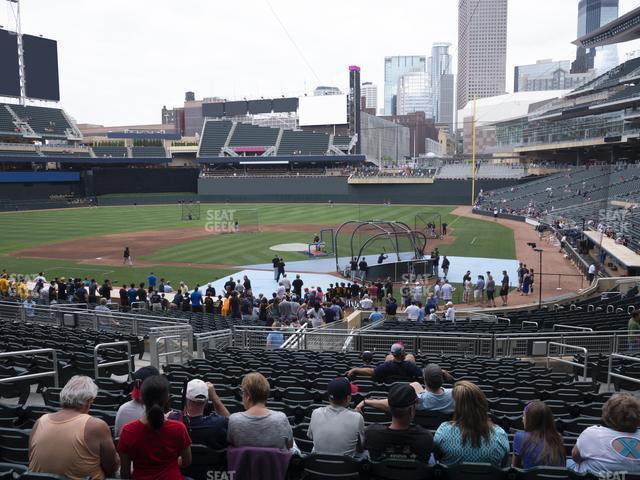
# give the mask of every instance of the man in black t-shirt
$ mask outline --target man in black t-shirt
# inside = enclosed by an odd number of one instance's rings
[[[354,256],[350,262],[350,270],[351,280],[354,281],[357,273],[358,267],[358,263],[355,257]]]
[[[279,257],[275,256],[272,260],[272,262],[274,273],[274,280],[278,281],[279,276],[278,271],[279,273],[279,265],[280,261]]]
[[[294,294],[295,292],[296,297],[301,298],[302,296],[302,287],[305,283],[301,280],[300,275],[296,275],[295,279],[292,283],[292,287]]]
[[[360,276],[363,281],[365,280],[367,275],[368,265],[366,261],[366,258],[362,258],[358,265],[360,273]]]
[[[235,290],[236,284],[236,283],[232,277],[224,284],[224,292],[225,294],[231,291]]]
[[[403,381],[410,382],[422,379],[422,371],[417,366],[415,362],[415,358],[412,354],[407,355],[403,345],[399,343],[394,343],[391,347],[390,352],[385,361],[374,368],[354,368],[346,372],[347,376],[351,377],[355,375],[370,376],[377,382],[381,383],[387,381]]]
[[[387,318],[395,317],[398,308],[396,299],[389,294],[387,296],[385,311]]]
[[[392,420],[389,426],[382,424],[375,424],[368,426],[365,430],[364,446],[369,452],[371,459],[375,461],[385,459],[397,459],[416,460],[424,463],[428,462],[430,455],[433,450],[433,436],[429,431],[418,425],[412,425],[416,409],[417,396],[413,387],[405,383],[396,383],[389,390],[388,399]]]

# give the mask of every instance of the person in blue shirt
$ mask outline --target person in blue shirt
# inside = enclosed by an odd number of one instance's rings
[[[127,291],[127,295],[128,299],[130,305],[137,301],[138,291],[136,288],[134,283],[130,283],[130,287]]]
[[[267,348],[273,349],[277,349],[281,347],[284,342],[284,336],[280,329],[281,329],[281,325],[279,321],[275,321],[272,325],[272,331],[267,335],[266,344]]]
[[[157,278],[152,271],[149,275],[148,278],[148,284],[149,288],[155,288],[157,280]]]
[[[430,314],[431,310],[437,311],[437,300],[436,298],[432,293],[429,297],[425,306],[425,313],[429,312]]]
[[[369,319],[369,320],[373,322],[378,321],[384,319],[384,315],[383,314],[379,312],[379,308],[376,306],[375,308],[374,306],[374,311],[370,314]]]
[[[424,308],[422,308],[422,303],[420,302],[418,302],[417,306],[418,306],[420,310],[419,309],[417,323],[422,323],[425,321],[426,313]]]
[[[192,311],[195,312],[202,312],[202,306],[203,298],[202,294],[199,290],[200,287],[197,283],[194,290],[190,296]]]

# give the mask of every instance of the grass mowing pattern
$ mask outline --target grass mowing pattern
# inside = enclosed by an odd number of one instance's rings
[[[207,222],[207,210],[234,209],[259,209],[260,224],[316,224],[320,228],[329,225],[336,225],[348,220],[380,219],[404,221],[413,228],[414,215],[419,212],[436,212],[442,214],[442,221],[452,226],[454,243],[441,247],[442,254],[457,256],[470,256],[515,259],[514,239],[512,230],[491,221],[458,217],[450,214],[453,207],[360,205],[291,204],[203,204],[201,221],[181,222],[179,205],[163,205],[86,208],[24,212],[0,213],[0,266],[10,272],[35,273],[41,270],[51,270],[50,276],[107,276],[118,281],[144,281],[150,268],[126,267],[110,267],[82,264],[65,260],[47,260],[15,257],[8,254],[17,250],[55,242],[116,233],[202,226]],[[220,235],[167,247],[144,259],[158,262],[207,263],[238,265],[269,262],[274,253],[268,247],[280,243],[300,242],[308,243],[312,237],[311,233],[290,231]],[[181,280],[200,283],[229,274],[233,268],[222,270],[158,266],[152,268],[157,275],[170,279],[175,283]],[[282,252],[285,261],[308,259],[305,255],[295,252]],[[344,235],[339,251],[342,256],[350,254],[345,242],[349,236]],[[377,244],[368,250],[366,255],[378,255],[381,245]]]

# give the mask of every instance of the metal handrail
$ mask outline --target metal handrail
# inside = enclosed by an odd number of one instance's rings
[[[528,321],[524,320],[521,324],[522,329],[524,329],[526,323],[526,325],[528,325],[533,326],[537,328],[539,328],[539,326],[538,322],[532,321]]]
[[[640,379],[630,377],[613,372],[613,358],[618,358],[624,360],[640,363],[640,358],[613,353],[609,355],[607,378],[607,390],[610,390],[611,386],[611,378],[615,378],[640,384]]]
[[[578,367],[583,368],[583,377],[586,381],[587,376],[588,362],[588,352],[586,348],[562,343],[552,342],[547,342],[546,367],[549,368],[550,359],[552,360],[569,365]],[[562,352],[561,350],[560,356],[564,356],[564,350],[568,348],[568,349],[572,349],[577,350],[584,353],[584,364],[581,364],[560,358],[550,357],[550,348],[552,345],[555,346],[562,347]]]
[[[507,325],[511,325],[511,320],[509,318],[503,317],[497,317],[497,323],[504,322],[506,322]]]
[[[307,329],[307,324],[305,324],[300,327],[291,335],[285,341],[280,348],[283,349],[287,349],[292,348],[294,343],[296,342],[298,349],[300,345],[300,341],[303,337]]]
[[[131,344],[127,341],[118,341],[98,344],[94,347],[94,362],[95,378],[99,378],[99,369],[119,365],[127,365],[128,373],[128,379],[132,380],[131,351]],[[127,359],[103,363],[100,364],[98,360],[98,353],[100,349],[111,347],[126,345]]]
[[[11,383],[17,381],[22,381],[53,376],[54,380],[54,386],[59,388],[59,376],[56,350],[51,348],[47,348],[43,349],[25,350],[20,351],[0,353],[0,358],[3,358],[13,356],[36,355],[40,353],[52,353],[53,370],[51,371],[37,373],[0,379],[0,384],[5,383]]]
[[[204,359],[204,344],[216,339],[227,337],[232,340],[233,331],[229,329],[215,331],[196,334],[194,334],[196,344],[196,352],[197,358]]]
[[[588,327],[584,327],[569,325],[559,324],[555,324],[553,327],[553,331],[556,332],[558,328],[562,328],[570,330],[574,330],[582,332],[593,332],[593,329]]]

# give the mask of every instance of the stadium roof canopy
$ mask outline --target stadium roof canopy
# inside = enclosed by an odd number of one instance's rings
[[[622,43],[640,38],[640,7],[633,10],[592,32],[575,40],[573,43],[579,47],[590,48],[607,45]]]

